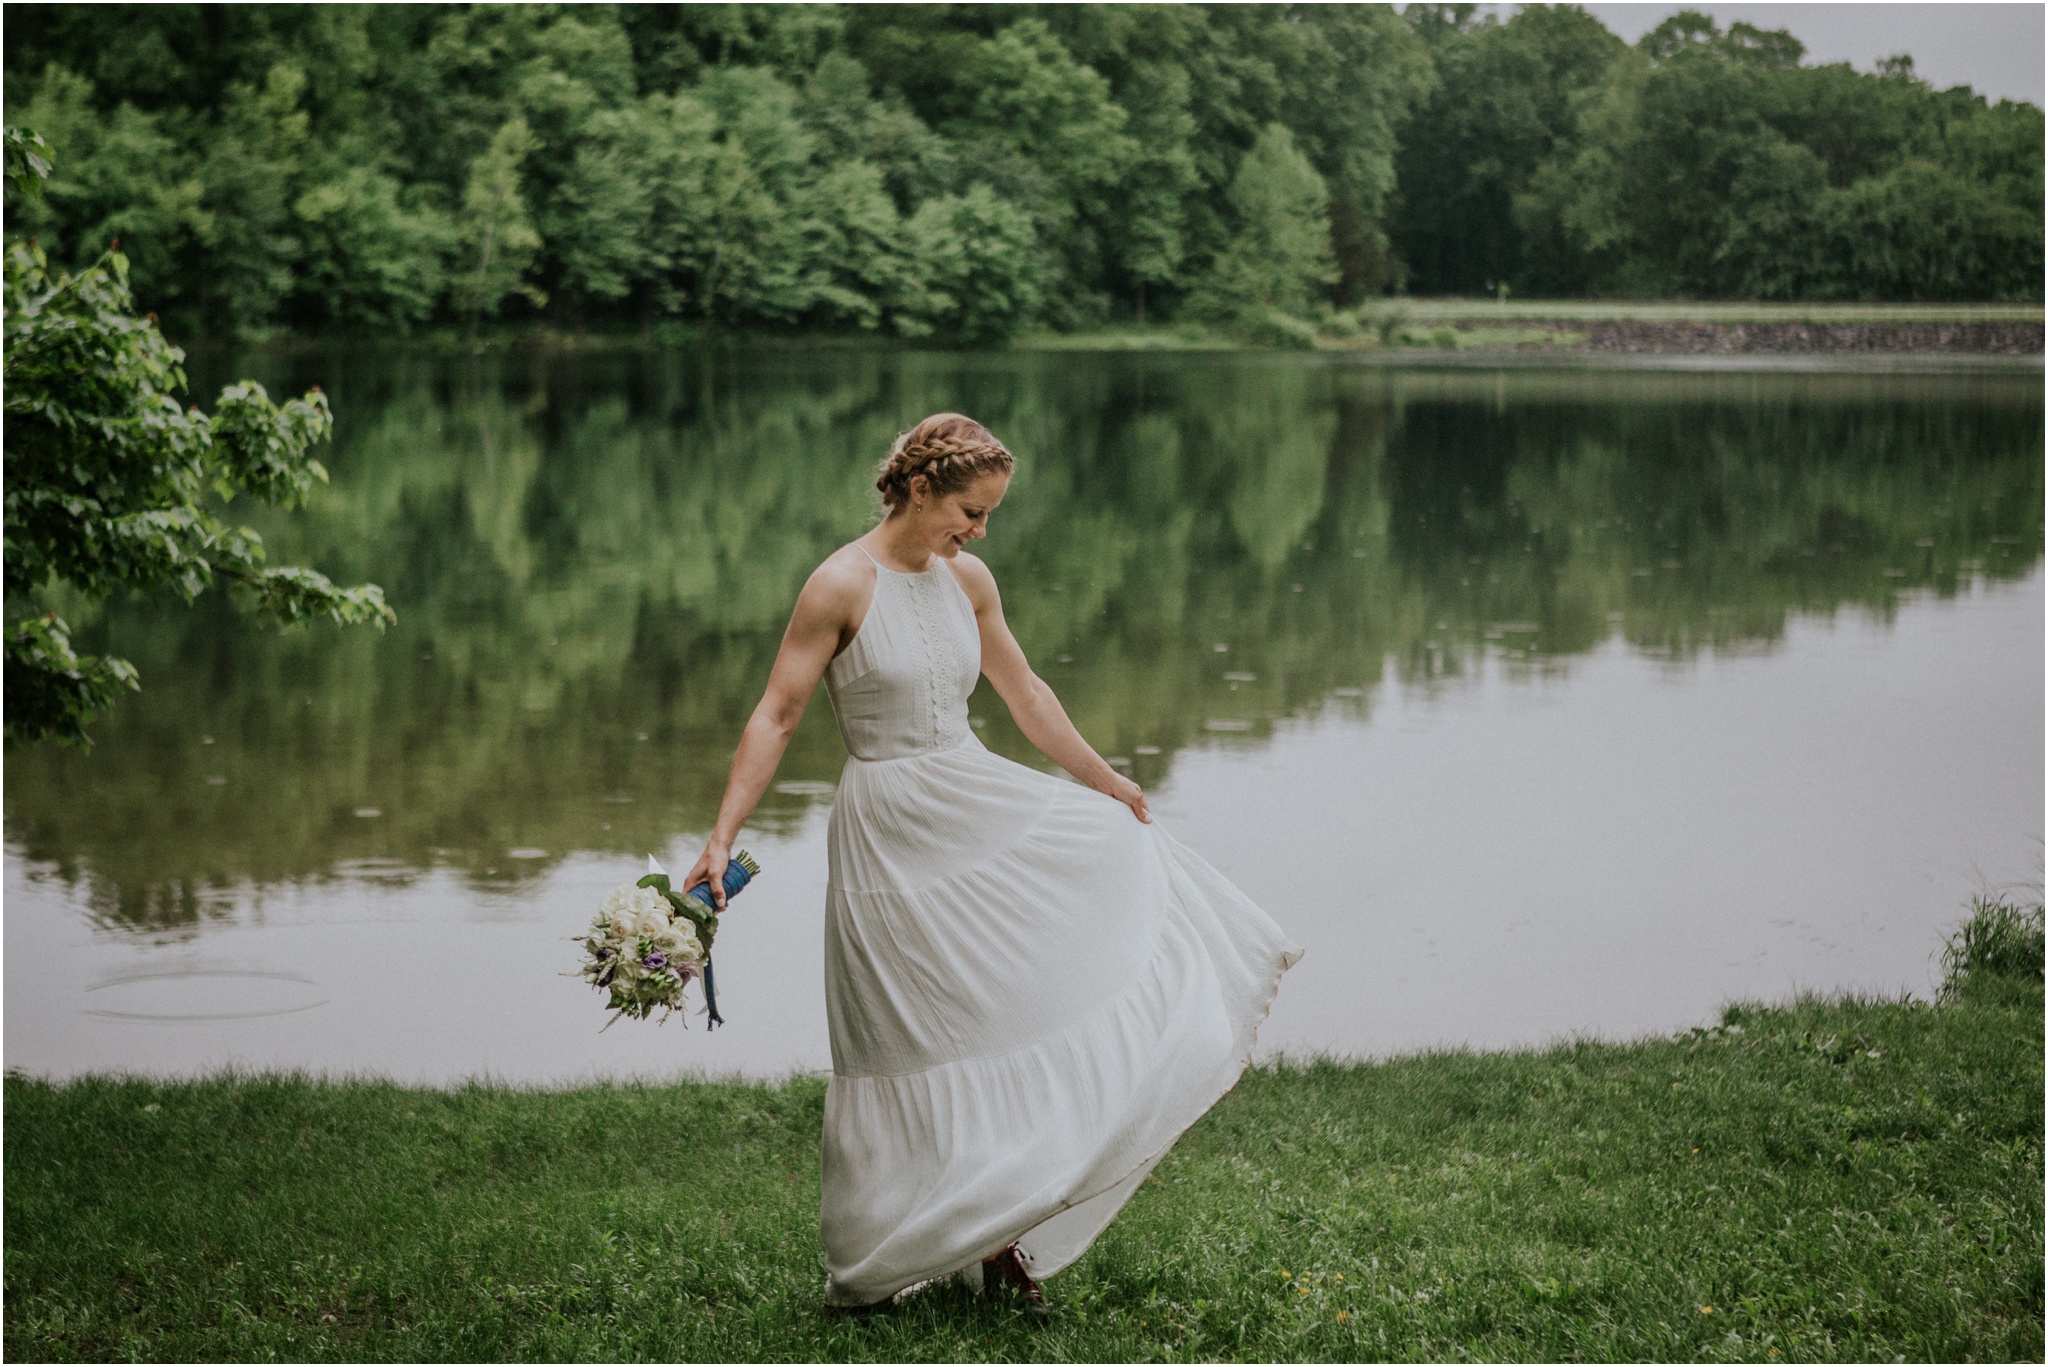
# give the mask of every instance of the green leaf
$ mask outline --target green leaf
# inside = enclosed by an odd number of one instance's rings
[[[44,183],[54,170],[55,153],[35,130],[8,126],[4,130],[6,176],[15,181],[30,199],[40,199]]]
[[[663,889],[676,914],[689,920],[694,927],[698,940],[708,954],[716,933],[718,922],[715,910],[694,897]]]
[[[85,726],[110,707],[119,691],[139,689],[138,674],[127,661],[112,657],[78,656],[71,648],[68,625],[53,613],[24,618],[11,625],[6,634],[4,675],[6,728],[15,738],[32,741],[47,739],[91,749]]]

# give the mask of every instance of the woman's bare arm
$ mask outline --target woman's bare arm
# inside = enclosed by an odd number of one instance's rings
[[[733,760],[719,814],[704,851],[681,883],[683,891],[706,881],[720,910],[726,899],[722,881],[732,844],[769,784],[826,667],[856,630],[859,615],[872,597],[876,573],[871,564],[857,556],[835,555],[815,570],[799,596],[762,697],[746,725]]]
[[[1085,785],[1127,804],[1140,821],[1150,822],[1149,809],[1140,786],[1111,767],[1080,735],[1053,690],[1035,674],[1007,625],[994,577],[976,557],[962,552],[950,563],[975,609],[982,646],[982,669],[1029,741]]]

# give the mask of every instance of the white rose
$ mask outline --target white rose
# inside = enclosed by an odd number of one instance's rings
[[[638,890],[629,885],[615,888],[606,894],[600,907],[598,918],[612,937],[623,939],[632,933],[634,923],[632,894]]]
[[[623,885],[610,890],[601,905],[599,917],[614,938],[624,941],[643,935],[657,934],[667,926],[668,905],[664,896],[654,888]]]
[[[700,962],[703,957],[703,951],[691,925],[686,921],[678,919],[673,925],[662,946],[663,950],[674,961]]]

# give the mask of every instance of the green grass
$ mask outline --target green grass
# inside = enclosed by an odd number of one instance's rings
[[[1478,319],[1462,329],[1405,312],[1387,316],[1387,327],[1370,327],[1348,314],[1313,336],[1313,349],[1335,351],[1502,349],[1573,347],[1584,341],[1584,334],[1493,319]],[[1076,333],[1033,333],[1014,343],[1015,349],[1037,351],[1255,351],[1285,349],[1197,324],[1153,326],[1128,325]]]
[[[1661,301],[1497,301],[1400,297],[1376,300],[1326,320],[1316,331],[1314,346],[1318,350],[1359,351],[1570,349],[1583,343],[1586,335],[1573,326],[1613,322],[1745,324],[1772,323],[2018,323],[2043,321],[2043,307],[2035,304],[1794,304]],[[1265,348],[1219,329],[1187,324],[1124,325],[1071,333],[1036,333],[1017,341],[1017,349],[1075,351],[1233,350]]]
[[[1942,955],[1946,994],[1967,990],[1974,984],[1998,978],[2042,979],[2044,958],[2044,908],[2039,902],[2026,906],[2006,895],[1981,895],[1973,899],[1971,914],[1946,943]]]
[[[1439,350],[1500,350],[1534,348],[1542,349],[1575,347],[1585,340],[1582,333],[1522,325],[1487,326],[1483,322],[1461,328],[1439,321],[1426,326],[1416,323],[1385,328],[1386,340],[1379,341],[1378,329],[1362,335],[1357,345],[1397,349],[1433,348]],[[1341,347],[1347,344],[1342,340],[1329,342],[1330,347]]]
[[[1012,349],[1038,351],[1204,351],[1248,349],[1246,344],[1217,329],[1194,323],[1175,324],[1126,324],[1068,333],[1044,331],[1028,333],[1012,344]]]
[[[1397,308],[1415,323],[1448,322],[1509,325],[1530,320],[1595,322],[1600,321],[1750,323],[1795,323],[2041,322],[2044,316],[2043,305],[2006,303],[1946,304],[1697,302],[1669,300],[1514,300],[1402,298],[1380,301],[1366,308]]]
[[[1729,1008],[1720,1025],[1672,1039],[1256,1069],[1184,1140],[1085,1259],[1047,1285],[1056,1313],[1046,1326],[948,1287],[911,1296],[890,1315],[850,1321],[820,1311],[817,1150],[824,1086],[816,1079],[528,1090],[480,1086],[444,1091],[269,1076],[183,1082],[6,1080],[5,1352],[8,1359],[1359,1359],[2040,1360],[2043,1347],[2042,996],[2038,931],[2031,960],[1975,954],[1943,1002],[1843,1000]]]
[[[1321,350],[1514,349],[1577,347],[1585,338],[1570,325],[1614,321],[1734,324],[1784,322],[1840,323],[2041,322],[2045,311],[2039,304],[1802,304],[1654,301],[1448,299],[1405,297],[1378,298],[1326,320],[1315,330],[1314,347]],[[855,330],[801,331],[770,327],[730,328],[666,320],[650,328],[618,327],[582,330],[527,323],[492,326],[473,340],[462,326],[433,327],[410,336],[405,345],[422,352],[465,355],[519,349],[598,352],[652,347],[799,350],[914,350],[932,343]],[[1018,338],[1009,349],[1029,351],[1230,351],[1271,349],[1273,345],[1196,322],[1117,324],[1071,332],[1035,331]],[[323,339],[278,328],[251,339],[270,349],[287,352],[320,346]],[[221,348],[219,339],[180,338],[180,344],[199,352]],[[364,345],[389,345],[389,337],[367,334],[355,340]],[[1449,344],[1437,337],[1440,328],[1456,334]]]

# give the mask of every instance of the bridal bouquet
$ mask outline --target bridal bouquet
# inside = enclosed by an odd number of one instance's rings
[[[606,1028],[622,1015],[644,1020],[658,1009],[666,1016],[682,1006],[684,987],[699,977],[703,978],[709,1029],[724,1022],[717,1009],[711,972],[710,950],[717,928],[716,909],[707,883],[680,894],[672,890],[667,872],[650,856],[649,873],[634,884],[617,887],[607,894],[582,941],[588,956],[579,974],[594,987],[608,992],[608,1006],[614,1013]],[[723,880],[728,900],[760,872],[758,864],[743,850],[733,854]]]

